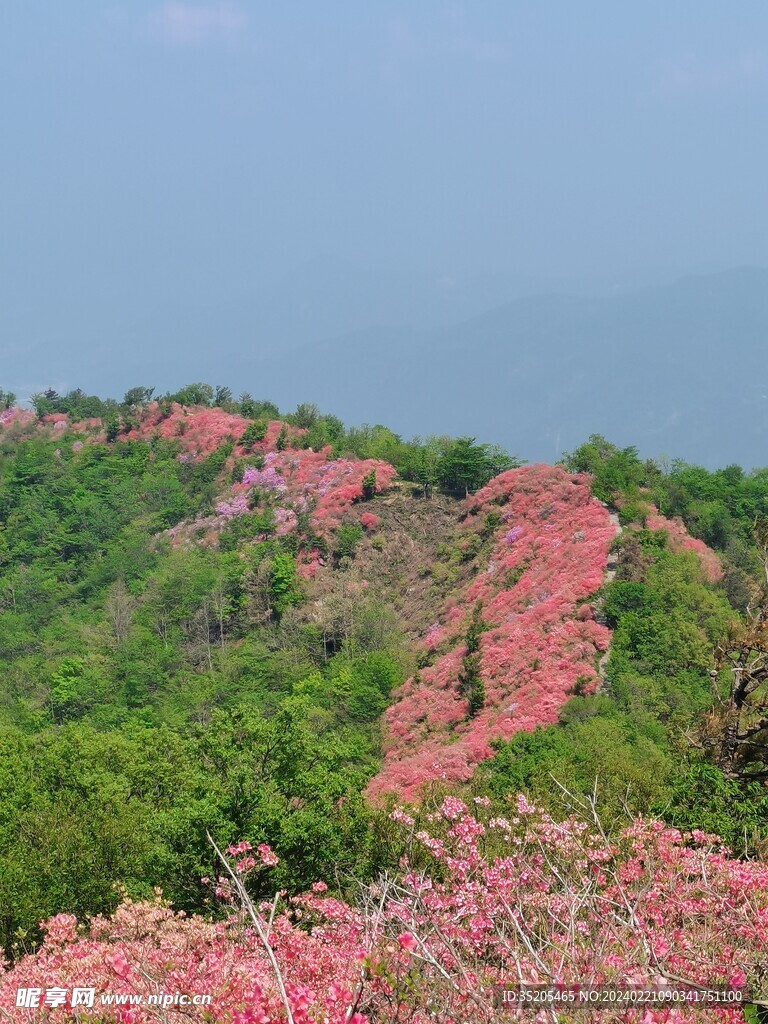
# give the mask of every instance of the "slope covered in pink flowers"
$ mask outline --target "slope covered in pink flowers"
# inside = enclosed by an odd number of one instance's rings
[[[246,465],[241,481],[233,484],[221,494],[213,515],[201,517],[190,523],[182,523],[168,531],[174,544],[212,543],[231,520],[247,515],[253,508],[268,509],[274,517],[276,535],[283,535],[294,532],[298,528],[301,517],[306,516],[318,536],[327,539],[341,524],[344,517],[364,495],[364,481],[372,477],[374,494],[385,490],[396,475],[395,468],[381,460],[332,458],[330,446],[316,452],[310,449],[271,450],[266,437],[257,447],[259,465]],[[319,550],[301,555],[300,569],[304,576],[313,576],[320,561]],[[360,523],[369,530],[376,523],[374,514],[362,512]]]
[[[170,415],[164,415],[156,402],[147,408],[139,423],[126,437],[145,440],[154,436],[180,440],[180,461],[195,460],[210,454],[230,437],[236,441],[232,456],[244,459],[246,466],[241,480],[222,493],[214,514],[170,530],[174,543],[199,541],[204,537],[210,543],[230,520],[247,514],[257,500],[273,512],[278,536],[295,531],[299,517],[306,514],[319,536],[326,537],[341,524],[342,518],[363,495],[363,480],[373,472],[376,492],[384,490],[395,476],[394,468],[381,460],[333,459],[330,447],[316,451],[295,446],[306,431],[275,420],[269,421],[263,440],[245,448],[241,438],[250,420],[217,408],[187,408],[174,403]],[[312,575],[319,557],[315,553],[303,559],[302,572]],[[277,443],[282,431],[286,447],[278,452]]]
[[[369,790],[374,797],[390,791],[412,798],[426,781],[439,780],[454,783],[469,779],[476,764],[492,755],[490,741],[554,722],[562,705],[574,692],[592,692],[598,683],[596,661],[609,642],[609,630],[596,622],[588,600],[600,587],[615,530],[606,509],[592,497],[588,477],[571,475],[559,467],[539,465],[504,472],[466,501],[465,534],[481,532],[490,512],[500,513],[485,570],[446,608],[426,639],[435,654],[435,660],[404,685],[386,714],[385,763]],[[466,650],[463,640],[468,624],[468,613],[480,600],[486,630],[480,639],[481,671],[485,686],[485,705],[473,719],[468,716],[467,700],[459,692],[459,675]]]
[[[373,478],[373,493],[385,491],[397,473],[393,467],[382,460],[333,458],[330,447],[317,451],[300,446],[306,431],[279,420],[270,420],[262,440],[246,446],[242,438],[251,420],[217,407],[185,406],[175,402],[166,407],[155,401],[141,408],[118,436],[115,443],[161,439],[177,444],[179,462],[192,464],[208,457],[227,441],[235,442],[225,468],[230,473],[236,458],[246,463],[241,481],[223,487],[213,514],[182,523],[167,531],[174,545],[215,544],[220,533],[230,520],[246,515],[257,505],[273,514],[277,536],[295,531],[300,517],[305,515],[318,536],[327,539],[363,494],[364,480]],[[104,423],[98,418],[74,422],[65,413],[48,414],[38,421],[33,412],[12,408],[0,414],[0,428],[14,427],[25,436],[36,431],[53,432],[55,436],[78,435],[72,446],[105,443]],[[320,554],[316,551],[301,555],[300,572],[311,577],[317,569]],[[367,530],[375,526],[375,515],[364,512],[359,520]]]
[[[125,436],[129,439],[147,440],[153,436],[167,438],[178,438],[185,454],[194,457],[203,456],[210,453],[230,435],[238,442],[250,421],[240,415],[227,412],[219,408],[187,407],[173,402],[169,412],[164,411],[158,402],[153,402],[141,410],[140,420]]]
[[[451,784],[469,780],[476,765],[492,755],[491,741],[555,722],[564,703],[575,693],[593,693],[598,684],[597,663],[609,640],[609,629],[595,621],[590,599],[602,586],[609,548],[616,532],[605,506],[592,497],[589,477],[544,464],[505,471],[464,502],[456,543],[475,544],[485,554],[481,570],[447,600],[423,641],[431,661],[399,689],[385,717],[384,766],[368,790],[374,798],[391,791],[412,798],[423,784],[437,780]],[[119,441],[165,439],[178,445],[178,461],[191,464],[207,457],[228,441],[233,449],[219,478],[220,493],[212,511],[167,530],[174,546],[215,545],[228,524],[257,510],[272,517],[277,536],[304,529],[325,540],[345,521],[359,521],[368,531],[379,526],[376,513],[352,511],[368,480],[368,495],[386,490],[397,474],[390,464],[374,459],[333,458],[329,447],[318,451],[302,447],[304,431],[279,420],[269,421],[263,439],[247,446],[242,440],[250,420],[222,409],[153,402],[134,413],[119,435]],[[36,425],[32,413],[9,409],[0,419],[0,427],[78,435],[74,445],[104,442],[104,426],[98,419],[72,423],[65,414],[48,415]],[[483,706],[472,716],[459,682],[467,650],[464,639],[475,608],[485,628],[479,643],[480,674],[485,688]],[[651,505],[647,528],[667,531],[671,548],[695,550],[711,582],[722,574],[719,558],[701,541],[691,538],[680,520],[668,520]],[[318,548],[299,553],[299,573],[312,578],[324,561]],[[235,459],[243,466],[240,479],[231,483]],[[265,536],[255,532],[251,540],[256,544]]]

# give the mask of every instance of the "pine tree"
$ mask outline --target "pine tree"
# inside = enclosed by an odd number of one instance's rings
[[[488,628],[482,619],[482,601],[477,601],[473,609],[472,615],[465,639],[466,651],[458,678],[458,688],[461,695],[468,699],[468,717],[475,717],[485,704],[485,688],[481,673],[480,636]]]

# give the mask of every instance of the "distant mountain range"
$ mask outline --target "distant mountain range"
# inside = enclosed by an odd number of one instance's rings
[[[116,394],[137,383],[169,388],[202,378],[271,399],[288,411],[300,401],[313,401],[351,423],[382,422],[405,435],[435,433],[467,434],[501,444],[525,459],[550,461],[598,431],[620,445],[637,444],[644,455],[679,457],[711,467],[738,461],[747,468],[768,464],[768,270],[744,267],[722,273],[686,278],[670,285],[602,297],[556,294],[521,297],[481,314],[436,327],[423,310],[411,325],[377,323],[372,316],[382,315],[381,303],[371,303],[371,325],[328,335],[334,313],[316,286],[281,290],[252,315],[253,328],[230,339],[225,328],[205,345],[199,336],[187,345],[138,339],[135,345],[88,352],[74,345],[47,354],[45,345],[10,352],[3,383],[5,387],[47,365],[52,380]],[[350,292],[351,324],[365,322],[365,303]],[[291,330],[280,330],[280,307]],[[313,331],[312,307],[322,310]]]
[[[288,405],[309,397],[351,421],[380,421],[407,433],[441,432],[467,433],[500,443],[529,460],[552,460],[598,431],[619,444],[637,444],[646,455],[667,454],[714,467],[737,461],[748,467],[768,465],[768,270],[741,269],[722,274],[686,279],[671,285],[601,299],[548,295],[520,299],[453,326],[426,331],[377,327],[292,351],[242,363],[245,379],[276,383],[271,392]]]

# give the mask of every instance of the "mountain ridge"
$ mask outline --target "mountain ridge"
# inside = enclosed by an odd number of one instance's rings
[[[223,336],[205,345],[199,333],[186,344],[158,343],[150,322],[130,347],[107,346],[73,359],[66,345],[37,345],[30,356],[15,351],[5,384],[39,375],[41,366],[51,382],[67,379],[88,390],[103,391],[103,377],[147,379],[161,387],[182,373],[188,379],[230,381],[287,409],[310,397],[324,408],[334,410],[347,422],[389,422],[402,436],[431,433],[482,435],[533,460],[552,461],[594,432],[637,446],[645,456],[670,455],[711,467],[735,462],[750,468],[768,463],[768,368],[763,341],[768,335],[768,270],[743,267],[612,295],[590,296],[549,292],[519,297],[474,316],[438,327],[383,322],[335,334],[325,331],[312,338],[308,324],[292,342],[260,325],[258,308],[252,309],[252,326],[233,348]]]

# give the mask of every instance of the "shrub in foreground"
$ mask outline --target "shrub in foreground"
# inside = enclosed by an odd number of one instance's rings
[[[183,1008],[186,1019],[252,1024],[275,1022],[361,1024],[491,1021],[500,1017],[493,1004],[493,985],[560,982],[586,985],[687,983],[706,987],[747,986],[759,997],[768,949],[768,865],[736,861],[714,836],[698,832],[684,834],[657,821],[636,820],[611,839],[593,814],[556,821],[519,796],[508,817],[489,817],[488,800],[478,797],[473,812],[451,795],[419,822],[399,808],[392,813],[393,827],[404,832],[409,852],[397,874],[359,888],[359,898],[347,902],[331,895],[322,881],[303,895],[256,904],[247,896],[248,876],[275,863],[275,856],[265,844],[254,851],[246,841],[228,849],[215,890],[232,908],[220,922],[177,914],[161,903],[124,903],[111,918],[95,918],[80,932],[75,917],[60,915],[48,922],[46,942],[0,978],[0,1015],[14,1020],[17,990],[90,987],[101,993],[202,993],[212,995],[210,1006]],[[743,1021],[741,1007],[661,1007],[601,1010],[602,1022]],[[29,1020],[122,1020],[137,1024],[176,1018],[167,1008],[96,1006],[90,1018],[67,997],[64,1005],[27,1011]],[[516,1020],[584,1019],[566,1008],[554,1017],[525,1006]]]

